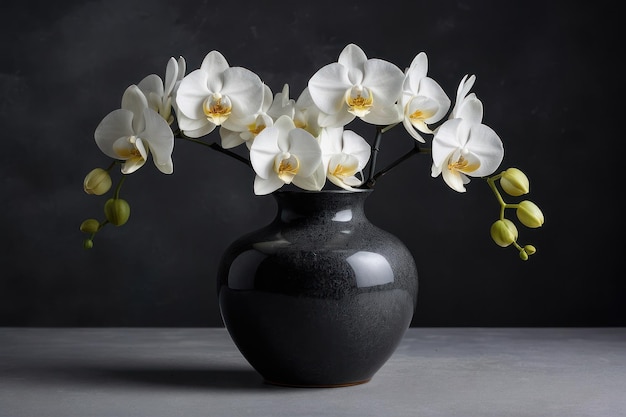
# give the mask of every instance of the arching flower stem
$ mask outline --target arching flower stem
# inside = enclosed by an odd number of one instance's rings
[[[430,149],[420,147],[416,140],[413,148],[381,170],[374,175],[367,181],[366,186],[368,188],[372,188],[375,184],[378,179],[390,171],[394,168],[410,158],[415,155],[420,154],[426,154],[430,153]]]
[[[503,198],[500,192],[495,184],[496,181],[502,177],[502,173],[501,173],[485,178],[489,186],[495,195],[497,200],[500,205],[500,220],[504,219],[505,209],[516,209],[521,206],[518,204],[514,204],[506,203]]]
[[[399,124],[398,123],[387,126],[377,126],[376,136],[372,148],[372,153],[369,178],[362,186],[362,188],[373,188],[377,180],[391,170],[414,155],[421,153],[430,153],[430,148],[421,148],[416,140],[412,149],[397,159],[380,171],[376,172],[377,157],[382,140],[382,134]]]
[[[114,198],[117,199],[119,198],[119,194],[122,186],[127,176],[126,174],[123,174],[121,178],[116,187],[114,194]]]
[[[249,167],[252,168],[251,162],[244,157],[226,149],[225,149],[216,142],[210,143],[205,142],[201,140],[192,138],[182,135],[177,135],[176,138],[182,139],[205,146],[224,154],[233,158],[243,163]]]

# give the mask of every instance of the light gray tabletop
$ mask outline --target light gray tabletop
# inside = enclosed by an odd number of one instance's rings
[[[197,416],[240,417],[360,416],[391,417],[411,416],[480,417],[492,416],[609,417],[626,416],[626,328],[411,328],[395,353],[368,384],[341,388],[289,388],[266,385],[240,354],[223,328],[168,329],[158,328],[0,328],[0,417],[172,416],[191,417]]]

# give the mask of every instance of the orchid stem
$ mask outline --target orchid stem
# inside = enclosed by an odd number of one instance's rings
[[[117,185],[114,193],[114,197],[115,199],[119,199],[119,196],[121,188],[127,176],[125,173],[121,178]]]
[[[370,181],[372,185],[381,177],[400,164],[413,156],[417,154],[424,153],[428,153],[431,149],[424,149],[419,146],[417,142],[415,142],[414,147],[403,155],[394,161],[386,167],[374,175]]]
[[[367,188],[371,188],[375,182],[375,172],[377,161],[378,154],[380,150],[380,146],[385,128],[381,126],[376,126],[376,136],[374,142],[372,146],[372,152],[370,170],[369,177],[366,183]]]
[[[243,163],[249,167],[252,167],[251,162],[247,159],[235,153],[224,148],[215,142],[211,143],[208,143],[201,140],[196,139],[181,135],[177,137],[188,141],[206,146],[212,149],[222,153],[235,159]]]

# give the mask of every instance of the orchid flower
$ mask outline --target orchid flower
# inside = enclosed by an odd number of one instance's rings
[[[441,173],[445,183],[457,192],[466,192],[464,185],[470,182],[468,176],[475,177],[483,177],[491,174],[499,167],[504,155],[504,151],[502,143],[498,135],[486,125],[469,121],[464,119],[456,118],[445,122],[439,127],[432,141],[432,176],[436,177]]]
[[[181,56],[178,61],[172,57],[169,60],[166,67],[165,80],[163,81],[158,75],[154,74],[148,75],[137,84],[138,88],[144,93],[148,101],[149,107],[158,113],[171,125],[175,119],[172,113],[173,97],[176,88],[184,76],[185,68],[185,60]]]
[[[264,84],[258,76],[249,70],[241,67],[230,67],[223,55],[217,51],[211,51],[205,57],[200,68],[187,75],[180,83],[176,97],[176,101],[179,112],[179,126],[185,135],[192,137],[198,137],[206,135],[230,118],[241,119],[260,110],[264,99]]]
[[[421,51],[413,60],[410,66],[406,71],[401,100],[401,104],[403,112],[403,124],[408,132],[412,137],[420,142],[424,143],[425,141],[419,132],[429,134],[434,133],[427,125],[440,121],[445,116],[449,109],[451,104],[450,100],[440,85],[430,77],[427,77],[428,64],[427,55]]]
[[[221,144],[224,149],[229,149],[245,143],[249,150],[254,139],[265,127],[273,125],[273,119],[267,114],[273,101],[272,92],[268,85],[264,85],[264,89],[263,100],[260,111],[246,116],[240,119],[227,119],[220,128],[219,132],[221,140]]]
[[[322,150],[322,159],[326,176],[332,183],[342,188],[350,191],[354,191],[356,186],[362,185],[363,179],[357,178],[356,174],[361,174],[362,178],[362,171],[368,162],[371,154],[371,147],[366,140],[354,132],[340,128],[325,128],[320,136],[320,146]]]
[[[263,195],[271,193],[286,184],[292,183],[301,188],[313,191],[321,190],[325,181],[325,176],[322,163],[321,150],[317,141],[311,134],[304,130],[296,127],[293,121],[289,116],[283,115],[277,119],[273,126],[265,128],[255,139],[250,149],[250,161],[255,172],[254,191],[256,195]]]
[[[156,166],[162,173],[170,174],[174,171],[171,155],[173,151],[174,141],[172,130],[166,121],[155,111],[150,108],[147,99],[137,85],[132,85],[126,89],[122,99],[121,108],[113,111],[106,116],[96,128],[94,136],[97,145],[103,153],[112,158],[124,161],[121,167],[122,173],[127,174],[134,172],[146,163],[149,152],[153,152],[153,159]]]
[[[337,62],[326,65],[316,72],[309,81],[308,85],[312,99],[320,110],[327,115],[320,123],[325,127],[333,127],[344,126],[357,117],[368,123],[381,125],[395,123],[401,120],[395,105],[400,96],[404,75],[396,65],[380,59],[369,59],[361,48],[354,44],[349,44],[341,52]]]

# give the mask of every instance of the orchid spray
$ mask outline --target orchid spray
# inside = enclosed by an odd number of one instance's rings
[[[533,229],[543,225],[544,215],[537,205],[529,200],[506,202],[504,196],[517,198],[529,194],[529,179],[519,168],[510,168],[497,172],[504,156],[504,147],[498,134],[483,122],[483,104],[472,91],[476,78],[473,74],[462,77],[455,95],[454,105],[440,85],[428,75],[428,58],[421,51],[404,71],[385,59],[369,58],[359,46],[349,43],[339,55],[337,62],[327,64],[314,73],[296,100],[291,98],[288,84],[276,94],[254,73],[246,68],[231,66],[223,55],[215,50],[208,53],[198,69],[186,74],[186,60],[169,58],[164,79],[153,73],[125,90],[119,108],[106,115],[94,131],[95,142],[99,149],[112,160],[107,168],[94,168],[84,179],[84,192],[96,195],[112,194],[104,203],[104,220],[86,219],[79,228],[85,233],[84,248],[91,248],[96,234],[107,224],[121,226],[129,220],[131,206],[120,196],[124,180],[151,159],[158,170],[165,174],[173,174],[172,154],[175,141],[187,141],[209,147],[248,165],[255,173],[253,188],[256,195],[270,194],[289,184],[304,190],[318,191],[332,187],[354,192],[375,187],[377,180],[399,164],[418,154],[430,155],[432,159],[431,176],[441,178],[453,190],[463,194],[472,177],[485,180],[495,196],[500,209],[490,231],[495,244],[514,247],[524,261],[537,250],[531,245],[518,243],[518,229],[515,222],[505,216],[508,208],[515,211],[518,224]],[[384,168],[376,167],[383,134],[396,126],[403,126],[413,143],[412,149]],[[375,127],[376,134],[371,143],[348,127],[357,119]],[[111,169],[120,165],[121,177],[112,191]],[[248,148],[247,158],[232,150],[239,145]],[[219,141],[208,140],[214,130]]]

